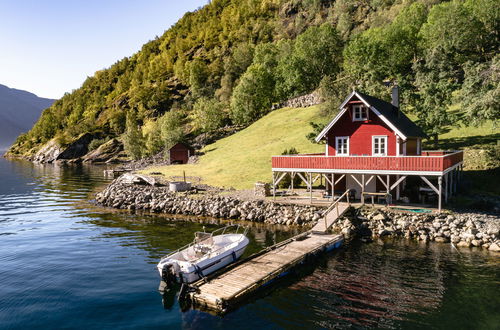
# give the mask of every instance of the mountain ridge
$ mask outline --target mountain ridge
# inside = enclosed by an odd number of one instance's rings
[[[43,110],[50,107],[55,100],[41,97],[31,92],[6,86],[0,83],[0,149],[6,148],[12,144],[17,136],[22,133],[27,132],[39,118]]]

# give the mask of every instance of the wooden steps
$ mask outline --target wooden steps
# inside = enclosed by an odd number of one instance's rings
[[[207,281],[201,280],[189,286],[193,289],[187,296],[192,303],[193,307],[211,310],[222,314],[230,307],[261,287],[282,276],[295,266],[304,262],[307,257],[323,251],[328,251],[341,245],[343,241],[342,235],[319,235],[310,232],[300,235],[269,248],[267,252],[257,254],[243,261],[221,274],[214,276]]]
[[[350,205],[347,203],[343,203],[339,202],[336,206],[336,207],[331,210],[327,214],[324,219],[320,219],[317,224],[313,227],[311,231],[314,233],[326,233],[327,231],[333,223],[335,221],[345,213],[349,209]]]

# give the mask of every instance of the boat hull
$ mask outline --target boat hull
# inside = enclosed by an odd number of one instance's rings
[[[157,267],[161,278],[165,280],[169,276],[165,276],[164,272],[171,272],[175,277],[175,281],[179,283],[192,283],[234,262],[240,258],[244,252],[249,242],[248,237],[242,236],[241,240],[233,247],[222,252],[214,256],[195,262],[180,261],[173,259],[165,259],[160,262]],[[170,270],[168,267],[171,265]]]

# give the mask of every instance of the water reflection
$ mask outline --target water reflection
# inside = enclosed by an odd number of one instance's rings
[[[404,241],[380,241],[367,244],[354,243],[322,258],[303,270],[298,276],[288,278],[272,292],[263,293],[223,318],[194,310],[181,312],[174,293],[164,298],[158,292],[159,277],[155,265],[161,256],[191,241],[194,233],[205,226],[208,232],[225,224],[219,220],[139,214],[94,207],[88,200],[94,192],[107,182],[100,167],[37,165],[21,161],[0,160],[0,296],[0,328],[56,327],[97,329],[126,327],[247,328],[424,328],[428,327],[455,328],[495,328],[500,322],[499,282],[500,272],[498,256],[474,250],[462,250],[458,253],[446,244],[421,244]],[[247,255],[298,233],[298,229],[275,228],[252,224]]]

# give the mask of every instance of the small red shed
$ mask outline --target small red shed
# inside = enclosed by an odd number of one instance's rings
[[[169,155],[170,163],[173,164],[185,164],[188,162],[189,158],[193,153],[193,149],[187,145],[183,143],[177,143],[169,149]]]

